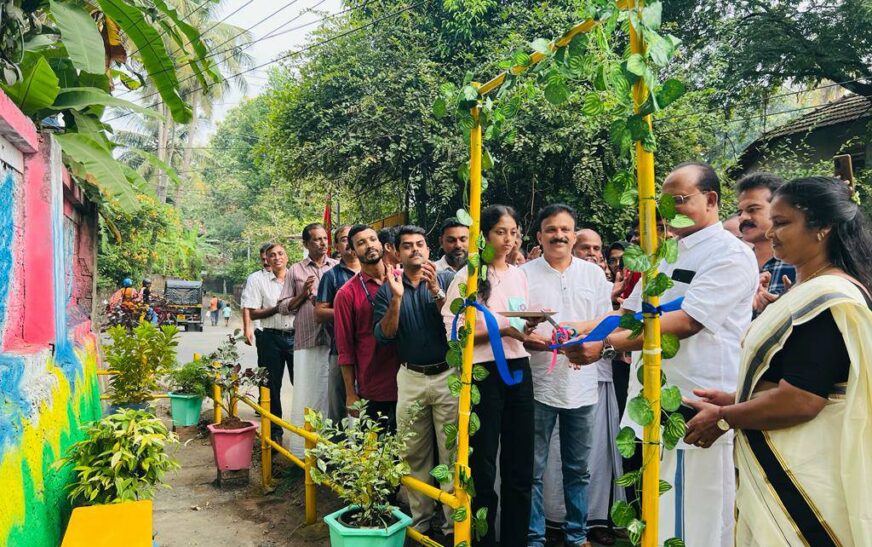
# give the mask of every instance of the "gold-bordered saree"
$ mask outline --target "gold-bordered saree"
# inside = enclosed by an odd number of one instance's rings
[[[872,316],[861,290],[847,279],[830,275],[812,279],[795,287],[770,306],[752,323],[743,341],[737,403],[751,398],[772,357],[784,344],[795,326],[807,322],[825,310],[830,310],[847,348],[851,363],[848,383],[836,386],[823,410],[809,422],[785,429],[766,431],[741,430],[736,434],[735,461],[739,473],[737,499],[736,546],[754,546],[807,545],[811,547],[872,545]]]

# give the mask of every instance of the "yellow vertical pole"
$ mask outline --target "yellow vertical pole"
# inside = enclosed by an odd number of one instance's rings
[[[469,516],[461,522],[455,522],[455,545],[465,542],[471,544],[471,526],[472,518],[471,499],[460,481],[461,469],[469,476],[471,472],[469,465],[469,421],[471,409],[470,387],[472,379],[474,337],[471,333],[467,338],[463,352],[461,375],[462,387],[460,392],[457,443],[457,461],[454,477],[454,492]],[[470,228],[469,256],[478,255],[478,240],[480,231],[482,132],[479,117],[479,106],[470,111],[476,125],[470,130],[469,209],[473,222]],[[473,333],[475,329],[476,313],[474,308],[466,307],[464,325]],[[467,297],[477,293],[477,275],[470,275],[467,281]]]
[[[661,366],[660,319],[656,314],[644,318],[643,353],[643,395],[650,402],[655,419],[643,430],[643,458],[644,470],[642,484],[642,519],[646,524],[641,543],[643,547],[656,547],[658,543],[660,455],[660,388]],[[643,149],[641,143],[636,142],[637,181],[639,197],[640,236],[642,249],[649,254],[655,253],[658,243],[656,224],[656,204],[653,154]],[[637,111],[647,98],[649,90],[641,77],[633,87],[634,103]],[[631,52],[645,56],[645,44],[631,22],[630,31]],[[645,301],[654,306],[659,306],[659,297],[645,297]],[[636,8],[640,17],[643,4],[640,0]],[[651,127],[651,115],[645,117],[645,122]]]
[[[214,399],[213,409],[214,415],[213,420],[215,424],[220,424],[222,420],[222,410],[220,405],[222,398],[221,386],[216,383],[213,386],[213,401]],[[219,364],[216,360],[212,365],[216,370],[215,374],[217,380]]]
[[[267,439],[271,439],[271,421],[261,412],[261,432],[262,484],[264,488],[270,487],[272,480],[272,447],[267,443]],[[260,386],[260,404],[263,409],[269,410],[270,406],[270,392],[268,387]]]
[[[315,443],[307,438],[304,444],[306,450],[305,455],[305,519],[307,525],[315,524],[317,518],[316,495],[316,486],[311,474],[311,470],[314,465],[314,457],[310,454],[309,450],[315,447]],[[304,421],[304,429],[309,432],[313,432],[313,427],[306,418]],[[308,417],[311,411],[308,407],[304,409],[304,416]]]

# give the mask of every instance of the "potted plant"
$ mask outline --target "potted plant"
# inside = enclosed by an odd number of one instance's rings
[[[361,400],[352,405],[361,417],[351,420],[346,418],[337,426],[317,413],[308,414],[307,419],[322,439],[335,439],[335,442],[320,442],[313,448],[307,450],[307,454],[313,456],[316,464],[311,470],[312,479],[319,484],[329,480],[335,485],[338,494],[348,505],[324,518],[330,530],[330,538],[332,547],[355,546],[403,547],[407,527],[411,524],[412,519],[390,504],[390,498],[399,486],[402,478],[411,471],[402,457],[407,442],[414,434],[407,426],[409,419],[401,423],[396,434],[385,433],[381,424],[367,416],[365,410],[366,402]]]
[[[209,394],[213,381],[213,374],[208,365],[202,359],[196,359],[172,370],[167,376],[172,390],[168,393],[171,405],[171,410],[174,426],[179,427],[193,426],[199,423],[202,400]]]
[[[257,425],[249,421],[244,421],[229,413],[219,423],[206,425],[209,432],[217,468],[221,471],[249,469],[251,465],[252,451]],[[260,386],[265,382],[267,371],[263,368],[242,370],[238,360],[238,352],[236,348],[236,339],[230,334],[216,352],[209,356],[210,361],[219,363],[216,372],[215,383],[221,387],[224,406],[228,409],[234,409],[234,400],[245,393],[250,388]]]
[[[104,346],[104,352],[109,368],[115,371],[109,382],[110,414],[121,408],[145,409],[154,392],[158,389],[158,378],[167,373],[176,363],[178,329],[172,325],[157,327],[145,321],[141,321],[132,331],[120,325],[110,328],[107,332],[111,338],[111,344]]]
[[[76,505],[92,505],[118,503],[152,498],[164,475],[167,471],[179,468],[179,463],[166,453],[167,444],[177,443],[177,437],[167,429],[163,422],[152,414],[143,410],[126,409],[107,416],[86,426],[84,438],[69,447],[66,455],[53,464],[55,470],[68,464],[72,465],[73,480],[69,484],[69,498]]]

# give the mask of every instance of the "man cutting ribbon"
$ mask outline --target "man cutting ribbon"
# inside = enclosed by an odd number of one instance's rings
[[[663,361],[663,370],[669,382],[676,385],[685,397],[692,397],[693,390],[713,386],[724,391],[733,391],[738,376],[740,337],[750,321],[748,311],[757,287],[757,265],[751,250],[723,229],[719,219],[720,181],[712,167],[699,162],[678,165],[665,180],[662,191],[674,198],[677,212],[694,220],[692,226],[672,230],[678,238],[679,256],[674,264],[662,263],[659,269],[672,279],[672,286],[661,297],[666,303],[684,297],[679,309],[642,311],[663,312],[660,332],[673,334],[683,341],[675,357]],[[659,543],[672,536],[682,538],[687,545],[732,546],[733,513],[735,486],[732,452],[732,435],[728,433],[719,438],[708,451],[680,441],[675,450],[664,450],[660,477],[675,486],[660,497]],[[563,349],[571,362],[584,364],[596,361],[607,353],[642,350],[642,336],[633,337],[624,329],[608,336],[602,341],[569,345]],[[636,312],[643,309],[640,284],[616,313]],[[641,389],[637,374],[630,373],[629,397],[635,396]],[[632,427],[641,439],[642,428],[631,421],[626,411],[621,425]],[[574,324],[583,335],[592,329],[592,324]]]

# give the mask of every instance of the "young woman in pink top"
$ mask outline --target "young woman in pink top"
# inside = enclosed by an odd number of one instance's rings
[[[479,284],[478,301],[492,311],[499,321],[501,339],[510,372],[521,370],[524,379],[518,384],[507,386],[498,374],[483,316],[478,312],[474,337],[473,363],[485,366],[490,374],[482,381],[476,383],[481,395],[480,403],[474,408],[480,419],[481,427],[470,440],[470,462],[476,494],[473,500],[473,512],[482,506],[487,508],[488,533],[476,545],[495,546],[494,524],[499,500],[501,512],[500,544],[504,547],[525,546],[529,524],[533,466],[533,392],[529,356],[523,344],[538,335],[526,334],[523,320],[508,320],[496,312],[526,310],[529,303],[526,276],[521,270],[506,260],[517,240],[519,229],[519,216],[510,206],[492,205],[481,211],[481,231],[495,251],[494,259],[488,266],[487,280]],[[459,271],[448,290],[443,314],[449,334],[454,316],[450,310],[450,302],[459,297],[459,283],[466,283],[469,274],[465,268]],[[500,445],[501,484],[499,497],[495,491],[497,452]]]

